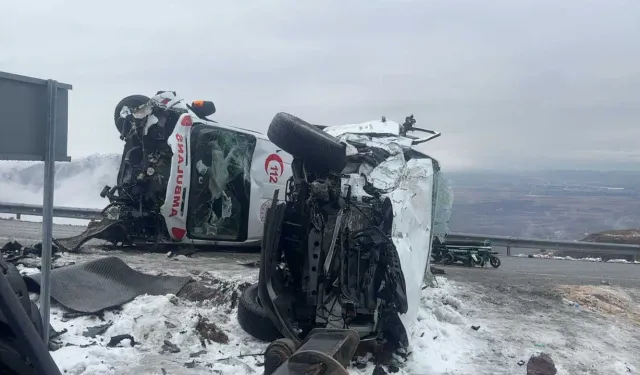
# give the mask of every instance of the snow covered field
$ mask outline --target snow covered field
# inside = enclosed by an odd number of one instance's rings
[[[640,338],[632,321],[619,314],[607,314],[599,310],[564,302],[559,291],[526,290],[514,287],[453,281],[443,277],[437,277],[437,286],[423,290],[417,325],[411,336],[411,355],[407,361],[400,360],[398,374],[526,374],[525,363],[531,355],[546,351],[554,359],[560,374],[637,374],[640,369]],[[86,316],[65,319],[62,308],[53,306],[52,326],[58,331],[68,329],[57,340],[62,347],[51,354],[65,374],[262,374],[262,353],[266,346],[243,332],[237,321],[234,300],[229,288],[236,290],[244,283],[257,281],[257,269],[239,265],[237,254],[219,254],[211,257],[170,259],[163,254],[127,254],[119,252],[108,252],[121,257],[134,268],[147,273],[181,275],[190,275],[200,283],[218,291],[213,298],[199,302],[183,296],[142,296],[123,306],[121,310],[104,313],[103,319]],[[87,254],[66,255],[63,260],[79,262],[106,255],[104,251],[93,251]],[[106,346],[112,336],[130,334],[135,340],[133,347],[127,339],[115,347]],[[372,374],[374,366],[369,362],[365,368],[350,367],[351,374]],[[83,335],[89,327],[103,326],[101,331],[91,338]],[[23,272],[35,272],[21,267]]]

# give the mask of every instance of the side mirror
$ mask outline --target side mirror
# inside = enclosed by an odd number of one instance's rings
[[[211,115],[215,113],[216,109],[214,103],[210,101],[197,100],[192,102],[191,109],[197,116],[203,118]]]

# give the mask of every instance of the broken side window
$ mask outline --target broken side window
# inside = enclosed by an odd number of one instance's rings
[[[191,134],[192,166],[187,227],[190,236],[194,239],[240,241],[246,240],[250,190],[250,167],[257,139],[252,135],[196,123]]]

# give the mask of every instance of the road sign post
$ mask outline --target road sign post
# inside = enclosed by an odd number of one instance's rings
[[[0,72],[0,130],[4,136],[0,138],[0,160],[15,160],[44,161],[42,242],[40,310],[43,323],[42,337],[45,343],[49,341],[51,256],[52,250],[52,230],[55,172],[55,161],[69,161],[67,154],[68,112],[68,90],[72,89],[71,85],[60,83],[53,80],[46,80]]]

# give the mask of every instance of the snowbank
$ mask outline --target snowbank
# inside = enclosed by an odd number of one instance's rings
[[[530,255],[524,254],[518,254],[517,257],[530,257],[542,259],[566,260],[579,261],[599,262],[603,262],[603,261],[603,259],[599,257],[594,258],[590,257],[582,258],[576,258],[569,256],[556,256],[552,254],[534,254]],[[623,259],[611,259],[604,262],[611,263],[636,264],[640,264],[640,261],[631,261]]]

